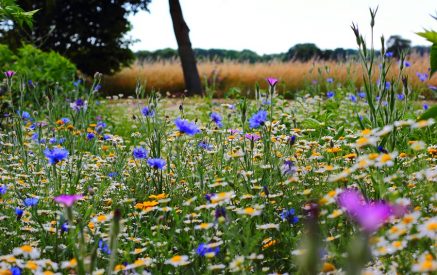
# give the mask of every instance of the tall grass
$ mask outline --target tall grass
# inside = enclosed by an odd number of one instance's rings
[[[245,93],[254,89],[254,83],[259,82],[262,88],[267,88],[267,84],[263,81],[266,77],[273,76],[280,79],[280,83],[277,88],[280,93],[293,92],[307,88],[315,80],[324,87],[327,78],[333,78],[336,84],[344,85],[354,83],[358,89],[362,84],[362,68],[358,61],[352,60],[346,62],[324,61],[313,60],[308,62],[283,62],[257,63],[253,64],[230,61],[221,62],[207,61],[202,61],[197,64],[204,85],[208,80],[208,85],[217,91],[216,96],[223,96],[230,88],[237,87]],[[107,94],[113,94],[122,93],[132,95],[137,81],[144,82],[147,90],[157,90],[162,92],[181,93],[184,89],[182,69],[178,60],[170,61],[164,61],[137,63],[130,67],[125,69],[113,76],[107,76],[104,80],[104,89]],[[427,73],[429,66],[429,56],[412,55],[407,59],[411,66],[407,70],[410,82],[414,88],[423,90],[426,95],[427,85],[437,86],[437,76],[422,83],[416,73]],[[392,74],[396,75],[399,67],[397,61],[393,59],[393,67]]]

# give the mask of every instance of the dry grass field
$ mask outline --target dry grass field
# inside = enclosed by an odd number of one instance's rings
[[[354,84],[358,88],[362,85],[362,65],[355,61],[341,62],[313,60],[309,62],[288,62],[254,63],[256,64],[234,62],[230,61],[220,62],[203,61],[198,63],[198,67],[203,83],[209,83],[210,87],[216,91],[216,96],[221,96],[234,86],[246,92],[254,89],[254,84],[259,83],[262,87],[266,87],[265,78],[271,76],[278,78],[282,81],[278,87],[279,92],[293,92],[304,89],[315,80],[324,87],[327,78],[334,78],[334,85]],[[109,94],[122,93],[132,95],[138,80],[145,85],[146,90],[157,90],[163,92],[179,93],[183,91],[183,76],[179,60],[163,61],[149,63],[137,63],[112,76],[105,77],[104,82],[105,91]],[[411,66],[406,69],[410,82],[414,88],[420,89],[426,93],[429,85],[437,86],[437,76],[422,83],[416,73],[427,73],[429,66],[429,56],[422,57],[413,55],[407,59]],[[392,77],[397,77],[399,70],[399,61],[393,60],[391,70]],[[374,81],[378,79],[377,74]]]

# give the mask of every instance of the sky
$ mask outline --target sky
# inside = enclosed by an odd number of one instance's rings
[[[413,45],[431,45],[426,40],[414,34],[424,28],[437,30],[437,22],[430,15],[437,15],[437,0],[180,0],[181,5],[185,20],[190,29],[190,36],[193,48],[215,48],[241,50],[246,49],[252,50],[260,54],[265,54],[285,52],[294,45],[300,43],[315,43],[320,49],[351,48],[357,48],[355,37],[350,27],[352,22],[356,22],[366,38],[370,39],[370,18],[369,7],[374,8],[379,6],[375,26],[375,36],[379,38],[382,34],[387,39],[392,35],[398,35],[411,40]],[[174,34],[167,0],[153,0],[149,7],[150,13],[143,11],[129,17],[133,29],[127,36],[141,41],[131,46],[131,50],[153,50],[165,48],[178,48]]]

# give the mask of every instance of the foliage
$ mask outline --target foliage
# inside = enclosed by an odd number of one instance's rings
[[[146,9],[150,0],[101,1],[91,0],[70,1],[20,0],[16,2],[24,9],[34,10],[39,8],[39,12],[34,15],[34,25],[32,30],[27,28],[23,31],[9,28],[11,26],[3,26],[0,42],[8,44],[14,49],[19,48],[23,41],[35,45],[44,50],[53,50],[60,53],[70,59],[84,73],[91,75],[98,71],[104,73],[112,73],[129,64],[133,59],[133,54],[127,47],[134,42],[124,37],[131,28],[127,15],[140,9]]]
[[[393,57],[399,58],[403,55],[407,54],[410,50],[411,46],[411,41],[407,39],[403,39],[401,36],[397,35],[391,35],[387,41],[386,52],[390,52],[393,53]]]
[[[417,34],[426,39],[430,42],[433,43],[431,50],[430,59],[430,68],[431,66],[430,78],[436,71],[437,73],[437,32],[432,30],[428,30],[426,29],[422,32],[418,32]],[[437,20],[437,14],[434,18],[434,15],[433,18]]]
[[[5,57],[0,59],[0,67],[6,70],[12,70],[18,72],[20,77],[27,80],[31,80],[36,85],[43,85],[52,84],[56,82],[61,82],[65,83],[70,82],[74,79],[76,72],[76,66],[66,58],[55,52],[44,52],[31,45],[24,45],[23,47],[19,48],[16,55],[12,54],[12,51],[5,45],[0,45],[0,57]]]
[[[17,23],[20,27],[24,25],[24,24],[28,26],[28,27],[32,27],[33,23],[32,18],[34,15],[38,10],[29,11],[25,11],[16,4],[16,0],[0,0],[0,21],[11,20]]]

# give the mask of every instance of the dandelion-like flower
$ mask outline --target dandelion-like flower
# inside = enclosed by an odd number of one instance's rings
[[[165,264],[169,264],[174,266],[174,267],[186,265],[190,263],[189,260],[188,262],[189,257],[185,255],[177,255],[165,261]]]

